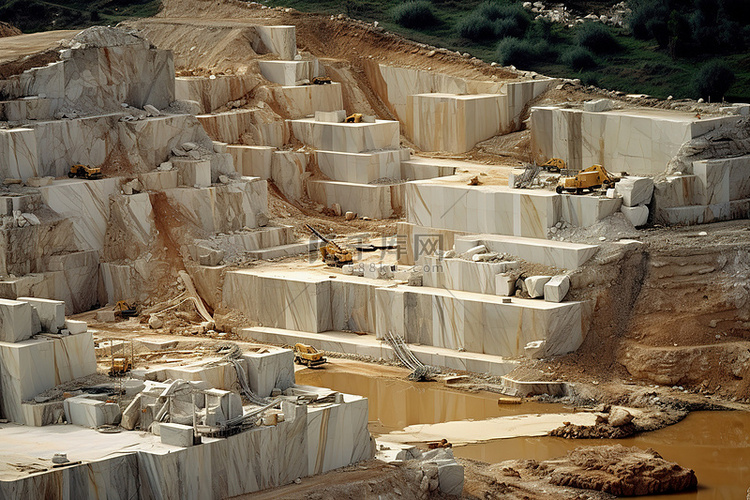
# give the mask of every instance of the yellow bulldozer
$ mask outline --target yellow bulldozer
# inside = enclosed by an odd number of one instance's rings
[[[353,262],[353,256],[351,251],[340,247],[340,246],[333,241],[326,238],[311,226],[306,223],[306,227],[317,237],[325,243],[325,245],[320,247],[319,250],[322,260],[330,267],[340,267]]]
[[[103,175],[100,167],[93,167],[86,165],[80,164],[76,164],[71,167],[67,175],[71,178],[75,177],[80,178],[91,180],[101,179]]]
[[[326,363],[327,359],[323,355],[323,353],[317,350],[312,346],[300,343],[294,345],[294,359],[297,364],[301,364],[310,367],[316,367]]]
[[[602,187],[607,188],[614,185],[619,179],[614,177],[601,165],[596,164],[586,169],[581,171],[577,175],[568,177],[561,177],[556,188],[557,193],[569,192],[577,194],[583,194],[585,190],[591,191]]]

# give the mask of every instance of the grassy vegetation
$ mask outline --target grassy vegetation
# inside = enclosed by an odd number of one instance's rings
[[[127,18],[152,16],[157,13],[161,4],[161,0],[58,0],[54,1],[32,0],[0,0],[0,20],[8,22],[18,27],[25,33],[50,30],[80,28],[100,24],[115,24]]]
[[[420,42],[469,53],[488,62],[496,61],[553,76],[579,78],[585,83],[632,93],[642,93],[664,98],[671,95],[677,98],[721,95],[720,89],[707,89],[706,85],[733,82],[725,94],[726,100],[750,102],[750,5],[747,0],[629,0],[634,12],[628,29],[613,29],[597,23],[586,23],[571,29],[543,20],[534,20],[521,6],[521,0],[334,0],[267,0],[268,5],[292,7],[301,11],[331,14],[345,13],[351,17],[371,22],[378,21],[384,28]],[[158,12],[160,0],[0,0],[0,18],[19,27],[25,32],[88,26],[95,24],[114,24],[126,18],[149,16]],[[733,80],[725,72],[717,78],[716,71],[702,73],[704,82],[698,82],[701,68],[711,61],[717,61],[733,73]],[[568,5],[586,12],[591,3],[584,0],[568,0]]]
[[[743,37],[750,43],[750,28],[745,27],[750,20],[743,9],[744,0],[695,1],[671,0],[631,0],[640,19],[638,38],[630,29],[615,29],[591,22],[571,29],[541,20],[533,20],[520,10],[521,0],[431,0],[432,12],[437,21],[422,27],[402,26],[393,16],[393,9],[404,3],[398,0],[289,0],[268,0],[270,5],[293,7],[301,11],[331,14],[345,13],[351,17],[371,22],[376,20],[385,28],[417,41],[469,53],[488,62],[511,63],[521,68],[559,77],[580,78],[585,83],[632,93],[650,94],[658,97],[699,98],[694,80],[701,67],[711,60],[718,59],[734,72],[734,81],[724,97],[729,101],[750,101],[750,55]],[[704,19],[696,9],[719,4],[713,19]],[[737,34],[729,44],[727,34],[719,35],[720,28],[709,28],[713,23]],[[732,15],[734,20],[730,25],[716,21],[723,15]],[[685,29],[690,29],[688,41]],[[696,40],[700,36],[709,40]]]

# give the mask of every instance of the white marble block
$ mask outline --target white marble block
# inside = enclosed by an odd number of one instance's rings
[[[163,422],[159,424],[159,432],[161,443],[174,446],[187,447],[193,446],[194,442],[194,430],[192,426],[175,423]]]
[[[56,333],[65,327],[65,302],[56,300],[41,299],[30,297],[19,297],[17,300],[24,302],[28,302],[36,312],[43,332]]]
[[[549,302],[562,302],[570,289],[570,278],[566,275],[556,275],[544,284],[544,299]]]
[[[292,25],[262,26],[254,26],[259,40],[253,40],[253,50],[259,54],[271,53],[275,54],[281,59],[285,61],[293,61],[297,53],[296,42],[296,27]]]
[[[173,158],[172,162],[178,172],[178,183],[181,186],[196,187],[209,187],[211,184],[211,162],[207,160],[198,160]]]
[[[32,324],[32,306],[27,302],[5,299],[0,299],[0,341],[5,342],[19,342],[28,339],[39,331],[33,331]]]
[[[346,118],[346,111],[342,109],[341,110],[329,111],[315,111],[314,117],[315,121],[321,122],[336,123],[343,123]]]
[[[524,280],[525,287],[527,292],[531,298],[536,298],[544,296],[544,285],[553,277],[549,276],[530,276]]]
[[[69,331],[70,335],[75,335],[87,332],[87,322],[69,319],[65,319],[65,328]]]
[[[302,119],[298,120],[290,120],[292,131],[295,137],[303,143],[320,150],[358,153],[367,151],[383,149],[398,149],[400,145],[399,122],[387,120],[378,120],[374,123],[338,123],[318,122],[313,119]]]
[[[516,278],[507,274],[503,273],[495,275],[495,283],[496,295],[503,296],[511,296],[515,295],[515,288]]]
[[[302,61],[290,61],[258,61],[259,67],[263,77],[272,82],[285,86],[295,86],[305,81],[309,82],[313,77],[322,76],[322,67],[315,61],[310,60]]]
[[[644,225],[648,222],[649,211],[648,207],[644,205],[632,206],[634,207],[622,206],[621,211],[634,227],[639,227]]]
[[[121,419],[121,412],[119,406],[115,403],[107,403],[103,401],[88,398],[84,396],[70,397],[63,402],[64,406],[65,416],[68,423],[84,427],[97,428],[103,425],[115,425],[119,423]]]
[[[344,107],[343,100],[342,87],[341,83],[333,82],[334,83],[319,85],[307,85],[285,86],[274,88],[273,92],[279,105],[285,108],[289,117],[294,119],[301,118],[313,115],[319,111],[331,111],[340,110]]]
[[[623,204],[627,207],[634,207],[642,204],[646,204],[650,203],[653,194],[654,186],[653,179],[646,177],[636,177],[630,176],[628,177],[623,177],[620,181],[615,184],[615,188],[616,194],[621,196],[623,200]]]
[[[294,355],[291,349],[266,348],[258,352],[247,352],[243,353],[243,359],[247,361],[249,385],[252,391],[262,397],[269,397],[273,389],[277,388],[283,391],[294,385]]]
[[[259,177],[263,179],[272,179],[272,170],[273,154],[276,148],[269,146],[260,146],[228,145],[228,151],[233,157],[236,169],[241,175],[246,176]]]

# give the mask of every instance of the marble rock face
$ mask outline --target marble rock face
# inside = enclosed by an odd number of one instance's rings
[[[54,339],[44,338],[31,339],[13,343],[0,342],[0,379],[2,410],[5,417],[14,422],[24,423],[24,415],[21,403],[59,384],[96,373],[96,361],[92,334],[89,332],[76,335],[70,335]]]
[[[398,149],[400,144],[399,131],[399,125],[398,121],[378,120],[374,123],[338,123],[318,122],[313,119],[302,119],[298,120],[289,120],[294,136],[305,144],[319,150],[358,153],[375,150],[386,149]]]
[[[185,100],[198,102],[202,113],[210,113],[222,107],[231,101],[235,101],[244,98],[258,83],[259,77],[253,73],[246,75],[217,75],[213,78],[191,76],[175,78],[175,92],[177,100]]]
[[[183,186],[205,188],[211,186],[211,162],[208,160],[201,160],[173,158],[172,163],[177,171],[178,175],[178,185]]]
[[[72,314],[90,310],[96,303],[98,298],[96,289],[91,284],[97,281],[99,266],[99,253],[95,250],[88,250],[51,256],[48,262],[48,270],[62,274],[63,280],[63,294],[58,298],[64,298],[66,314]]]
[[[28,339],[39,331],[33,331],[32,324],[32,307],[29,302],[4,299],[0,299],[0,341],[5,342],[19,342]]]
[[[570,288],[570,278],[566,275],[556,275],[544,284],[544,299],[549,302],[554,302],[558,303],[563,301]]]
[[[291,349],[274,349],[269,352],[245,352],[242,357],[247,363],[248,368],[247,372],[250,386],[254,393],[262,397],[269,397],[273,389],[277,388],[283,391],[294,385],[294,355]]]
[[[258,63],[262,76],[271,82],[286,86],[295,86],[305,81],[309,82],[313,77],[324,76],[324,70],[321,64],[316,60],[293,61],[289,60],[273,61],[260,60]],[[316,87],[313,84],[309,87]],[[322,87],[327,85],[320,85]]]
[[[621,207],[621,211],[634,227],[639,227],[644,225],[648,222],[649,211],[648,207],[644,205],[641,205],[632,207],[625,206]]]
[[[40,323],[41,328],[43,332],[56,333],[65,327],[65,305],[64,301],[44,299],[29,297],[19,297],[18,301],[29,303],[33,307],[32,315],[36,314]]]
[[[318,166],[323,174],[335,181],[366,184],[376,180],[387,179],[396,180],[401,179],[401,166],[402,150],[384,150],[370,153],[348,153],[328,151],[317,151],[316,154]]]
[[[623,178],[615,184],[615,193],[623,198],[623,204],[627,207],[635,207],[639,205],[645,205],[650,204],[654,189],[653,179],[646,177],[637,177],[629,176]]]
[[[276,100],[282,107],[286,109],[288,115],[292,118],[303,118],[320,112],[340,110],[343,108],[343,97],[341,84],[337,82],[332,82],[331,84],[315,85],[289,86],[284,86],[273,90]]]
[[[571,225],[578,227],[588,227],[600,221],[617,212],[622,204],[622,198],[618,197],[614,198],[595,196],[584,196],[568,194],[560,194],[561,215],[561,219]]]
[[[274,53],[281,59],[285,61],[293,61],[297,53],[296,42],[296,26],[276,25],[278,26],[254,26],[255,30],[259,38],[252,40],[252,47],[255,52],[259,54]]]
[[[457,253],[463,253],[465,248],[482,244],[491,252],[501,254],[507,254],[522,258],[526,261],[564,269],[576,269],[586,263],[598,250],[598,245],[583,244],[549,240],[544,240],[511,236],[482,234],[464,237],[459,235],[455,240],[455,248]]]
[[[271,178],[282,193],[291,200],[301,200],[304,196],[306,180],[311,176],[311,172],[308,172],[309,154],[291,151],[274,151],[272,156],[271,173]]]
[[[673,111],[636,109],[593,112],[553,107],[534,107],[531,115],[532,153],[537,159],[557,157],[566,161],[570,169],[579,170],[595,164],[602,164],[611,172],[627,172],[633,175],[656,175],[664,172],[668,163],[677,153],[684,143],[717,128],[735,125],[739,117],[733,116],[705,119],[699,119],[692,114]]]
[[[238,173],[243,176],[259,177],[267,180],[272,178],[272,170],[273,154],[276,148],[271,146],[259,146],[229,145],[227,150],[233,157],[235,167]]]
[[[64,406],[66,419],[70,424],[85,427],[95,428],[105,425],[114,425],[118,424],[121,418],[121,413],[119,407],[116,403],[107,403],[103,401],[79,396],[69,398],[64,401]]]
[[[502,115],[503,96],[494,94],[477,95],[420,94],[407,97],[407,133],[412,139],[415,145],[424,151],[445,151],[459,153],[469,151],[479,142],[499,134],[503,128]]]
[[[544,286],[552,278],[549,276],[531,276],[525,279],[524,284],[527,292],[531,298],[536,298],[544,296]]]
[[[405,183],[389,184],[359,184],[344,182],[312,180],[307,182],[307,190],[309,198],[328,207],[339,204],[343,212],[350,211],[359,215],[379,219],[386,219],[403,212]]]
[[[281,147],[288,142],[289,134],[287,124],[271,111],[266,109],[239,109],[225,112],[206,115],[200,115],[196,116],[208,135],[211,139],[229,144],[239,143],[241,138],[251,137],[254,145],[261,145]]]

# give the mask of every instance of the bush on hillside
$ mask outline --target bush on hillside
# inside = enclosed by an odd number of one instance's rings
[[[578,71],[591,69],[595,68],[598,64],[592,52],[583,47],[572,47],[563,53],[561,57],[561,61],[572,69]]]
[[[702,66],[693,78],[693,87],[697,96],[702,98],[711,102],[717,102],[722,100],[729,89],[734,82],[735,76],[733,72],[726,64],[719,60],[712,60]]]
[[[456,31],[462,37],[480,43],[490,40],[508,37],[523,37],[531,22],[529,16],[520,4],[507,4],[494,1],[486,1],[480,5],[457,23]]]
[[[430,1],[418,0],[403,3],[395,7],[392,11],[392,16],[394,21],[404,27],[408,28],[419,29],[429,27],[437,23],[437,18],[434,13]]]
[[[579,27],[576,34],[576,40],[579,45],[592,51],[597,54],[602,54],[616,52],[622,48],[608,27],[601,23],[597,22],[586,22]]]
[[[538,54],[537,49],[534,44],[527,40],[523,40],[509,37],[502,40],[498,45],[496,52],[496,56],[501,65],[513,65],[517,67],[530,67],[529,63],[532,59],[536,58]]]

